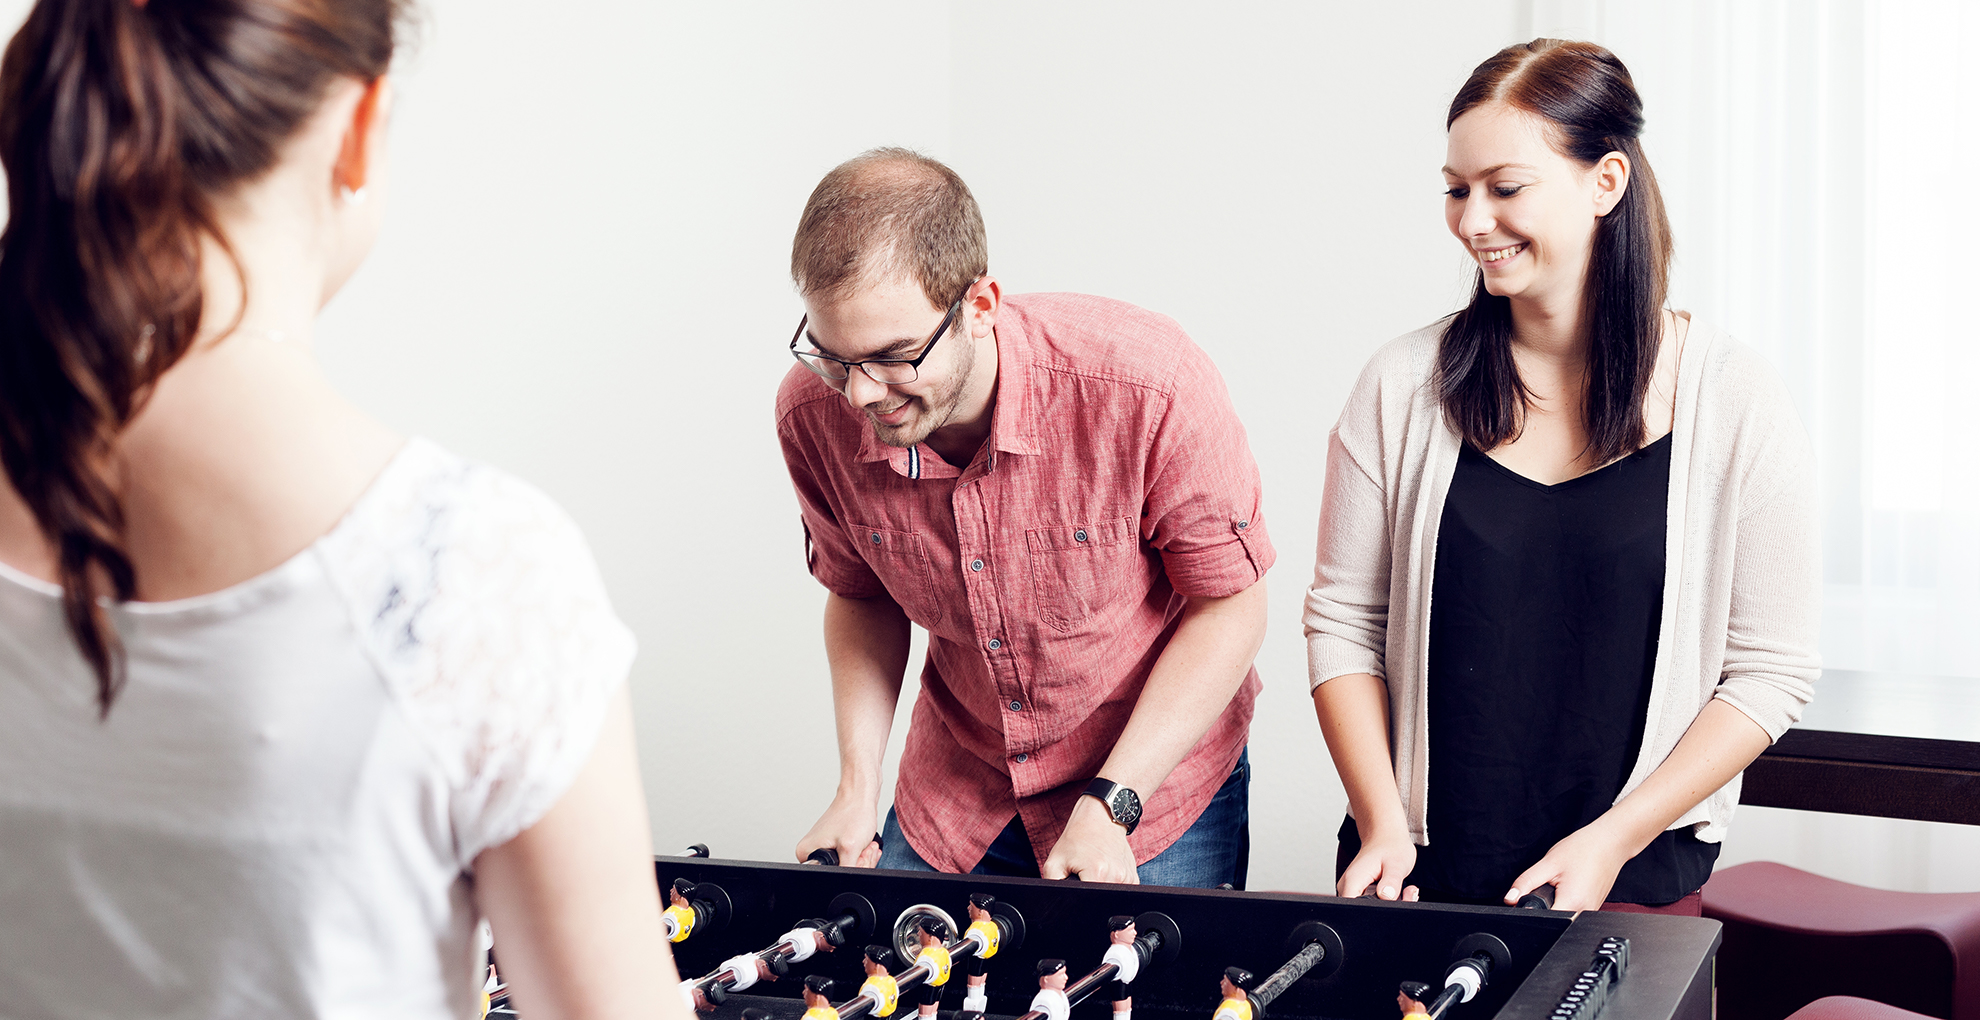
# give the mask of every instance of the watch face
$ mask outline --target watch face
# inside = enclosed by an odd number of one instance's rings
[[[1137,795],[1131,790],[1120,786],[1114,791],[1109,807],[1115,819],[1132,830],[1138,822],[1141,812],[1141,807]]]

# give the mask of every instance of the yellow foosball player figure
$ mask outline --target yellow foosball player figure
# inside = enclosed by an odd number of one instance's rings
[[[686,939],[691,935],[697,920],[696,912],[686,896],[693,886],[687,879],[677,879],[669,889],[669,905],[663,912],[662,922],[663,932],[669,942],[677,943]]]
[[[1403,1015],[1403,1020],[1429,1020],[1429,1012],[1426,1003],[1430,995],[1430,986],[1424,982],[1414,981],[1405,981],[1400,984],[1397,999],[1398,1006]]]
[[[920,990],[917,1014],[923,1020],[933,1020],[937,1015],[944,986],[952,973],[952,958],[944,943],[948,928],[941,920],[926,916],[918,923],[917,932],[918,948],[913,962],[928,967],[928,975]]]
[[[891,951],[882,946],[870,945],[865,948],[863,965],[867,976],[859,991],[860,996],[870,999],[874,1004],[870,1012],[875,1017],[887,1017],[895,1011],[899,997],[898,982],[888,971],[888,964],[892,956]]]
[[[982,892],[970,895],[967,909],[970,922],[965,931],[965,937],[977,943],[979,949],[970,960],[963,1004],[964,1010],[987,1014],[987,961],[997,954],[1001,933],[989,909],[995,898]]]
[[[1239,967],[1227,967],[1219,981],[1223,999],[1213,1016],[1213,1020],[1253,1020],[1254,1013],[1247,991],[1255,976]]]
[[[819,974],[806,976],[803,983],[803,1001],[807,1007],[802,1020],[837,1020],[837,1009],[829,1002],[835,987],[834,980]]]

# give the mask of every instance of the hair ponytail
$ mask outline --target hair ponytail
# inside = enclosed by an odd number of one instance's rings
[[[209,238],[228,250],[213,213],[213,200],[273,166],[280,146],[318,106],[332,77],[377,78],[389,65],[400,8],[394,0],[76,0],[40,0],[0,60],[0,162],[7,174],[9,218],[0,240],[0,462],[56,551],[68,627],[97,680],[98,704],[106,714],[124,678],[122,648],[101,597],[125,602],[136,594],[136,575],[126,551],[113,445],[151,388],[189,349],[201,325],[201,248]]]

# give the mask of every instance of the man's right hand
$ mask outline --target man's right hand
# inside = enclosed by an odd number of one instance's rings
[[[870,797],[849,797],[842,795],[836,798],[827,810],[797,844],[795,855],[799,862],[805,861],[813,851],[822,848],[835,850],[842,866],[869,868],[877,866],[882,849],[873,834],[877,831],[875,801]]]

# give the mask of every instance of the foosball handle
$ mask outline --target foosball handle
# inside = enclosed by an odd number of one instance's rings
[[[807,864],[821,864],[827,866],[839,866],[841,862],[839,854],[835,848],[827,847],[821,847],[812,851],[802,863]],[[884,842],[881,834],[876,831],[871,842],[884,848]]]
[[[1516,905],[1519,908],[1553,910],[1557,888],[1551,884],[1542,884],[1519,899]]]

